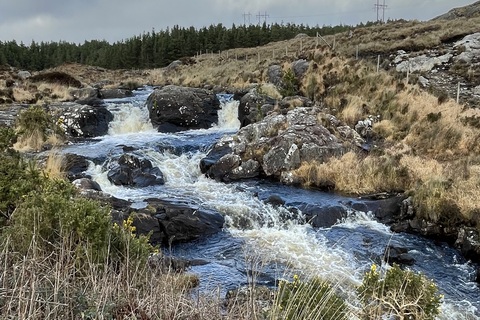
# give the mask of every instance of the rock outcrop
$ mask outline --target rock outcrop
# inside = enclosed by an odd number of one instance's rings
[[[321,163],[333,156],[340,155],[349,150],[356,147],[363,139],[351,129],[351,135],[345,134],[346,130],[337,130],[331,129],[334,133],[321,124],[322,120],[320,109],[313,107],[299,107],[282,114],[281,110],[273,112],[260,121],[241,128],[235,137],[221,141],[215,146],[203,162],[208,162],[209,166],[202,165],[204,173],[213,178],[223,181],[251,178],[262,174],[266,176],[273,177],[287,184],[294,183],[289,173],[299,167],[302,162],[310,162],[315,161]],[[231,150],[230,154],[225,148],[226,144]],[[221,153],[221,156],[213,157],[213,155]],[[339,128],[344,126],[338,122]],[[212,164],[212,160],[217,162]]]
[[[220,107],[219,101],[214,93],[205,89],[190,88],[171,85],[156,90],[148,97],[147,105],[151,122],[160,132],[176,132],[191,129],[206,129],[212,127],[213,124],[218,122],[218,116],[217,112]]]
[[[81,105],[74,103],[55,103],[48,107],[49,111],[53,114],[53,118],[64,131],[67,136],[73,138],[90,138],[104,135],[108,133],[109,124],[113,119],[113,115],[106,107],[100,106],[94,107],[87,105]]]

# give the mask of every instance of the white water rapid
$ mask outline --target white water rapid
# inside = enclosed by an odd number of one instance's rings
[[[192,249],[187,243],[172,249],[177,253],[184,253],[192,258],[202,258],[211,262],[206,266],[193,267],[192,271],[200,274],[201,279],[207,279],[211,286],[237,285],[247,280],[241,280],[249,261],[254,258],[267,269],[267,277],[289,277],[293,272],[320,276],[331,281],[342,288],[349,297],[350,303],[355,304],[355,286],[361,283],[364,272],[374,260],[373,256],[382,255],[382,251],[389,241],[405,241],[418,249],[418,261],[425,260],[427,265],[420,267],[420,271],[437,276],[457,272],[462,280],[453,278],[452,282],[461,281],[467,286],[472,286],[466,278],[472,269],[465,263],[455,264],[455,254],[447,250],[439,251],[433,244],[422,251],[425,245],[418,239],[395,235],[385,226],[377,222],[368,214],[358,213],[341,222],[332,228],[316,229],[304,223],[297,223],[296,218],[284,219],[292,213],[281,207],[276,209],[263,201],[270,194],[282,194],[288,204],[301,201],[317,205],[342,202],[342,197],[275,185],[242,182],[226,184],[207,178],[200,172],[199,165],[201,159],[205,156],[209,146],[224,135],[233,134],[240,126],[237,115],[238,101],[225,102],[219,114],[219,123],[211,129],[168,134],[157,133],[152,127],[144,104],[148,92],[136,95],[137,100],[125,101],[110,100],[109,108],[115,116],[108,135],[91,143],[74,146],[68,151],[92,158],[107,158],[120,152],[120,145],[135,148],[135,153],[148,159],[164,173],[165,185],[139,189],[114,186],[107,178],[107,172],[102,162],[92,165],[88,173],[99,183],[103,191],[119,198],[133,200],[138,208],[145,204],[143,200],[147,198],[178,199],[220,212],[225,216],[227,224],[224,234],[197,242]],[[455,296],[445,298],[440,319],[479,319],[475,313],[480,301],[472,301],[470,292],[466,289]],[[429,271],[429,264],[436,264],[443,259],[450,269]],[[471,289],[473,293],[480,293],[479,289]],[[447,253],[450,258],[439,256]],[[449,283],[443,290],[450,290]],[[437,250],[432,253],[427,250]]]

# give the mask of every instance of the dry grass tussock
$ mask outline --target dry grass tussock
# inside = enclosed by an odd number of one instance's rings
[[[65,172],[65,159],[62,153],[57,150],[54,149],[50,150],[46,159],[43,171],[49,178],[54,179],[61,179],[65,178],[66,173]]]
[[[409,186],[409,182],[408,175],[404,167],[399,166],[397,159],[388,157],[362,156],[354,152],[349,152],[338,158],[331,158],[328,162],[322,163],[304,163],[296,170],[293,173],[304,186],[311,187],[320,186],[333,183],[338,191],[349,194],[365,194],[385,191],[388,190],[406,190]]]
[[[221,319],[220,305],[214,300],[192,295],[190,289],[198,283],[198,278],[188,274],[159,273],[146,266],[138,266],[132,269],[123,264],[118,270],[107,264],[101,265],[92,264],[79,275],[72,253],[60,245],[47,255],[41,255],[33,241],[27,255],[19,259],[16,253],[7,251],[6,246],[0,253],[1,268],[0,279],[1,284],[0,313],[2,318],[31,319],[164,319]]]

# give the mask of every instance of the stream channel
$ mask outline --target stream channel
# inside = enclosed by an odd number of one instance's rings
[[[409,254],[416,260],[411,269],[422,273],[436,282],[445,296],[440,319],[480,319],[480,288],[474,281],[476,267],[463,259],[459,252],[445,244],[431,241],[414,235],[392,233],[388,226],[375,221],[369,213],[352,212],[349,217],[329,228],[313,228],[309,225],[284,218],[290,213],[284,208],[266,204],[265,200],[272,195],[278,195],[284,200],[287,207],[336,205],[355,200],[330,193],[295,188],[257,179],[226,184],[205,177],[200,171],[199,164],[212,145],[224,136],[235,134],[239,127],[237,116],[238,102],[232,101],[223,104],[219,117],[219,124],[207,130],[194,130],[170,134],[157,132],[150,123],[145,102],[153,88],[137,90],[131,98],[104,100],[114,116],[108,135],[65,147],[64,152],[84,156],[93,161],[88,172],[104,191],[118,198],[132,200],[137,207],[145,206],[144,199],[151,198],[177,200],[220,212],[225,217],[226,226],[222,232],[205,238],[164,248],[167,254],[188,259],[199,259],[205,261],[202,265],[192,266],[189,271],[200,276],[200,289],[206,292],[219,291],[222,296],[226,291],[248,283],[249,275],[254,271],[257,283],[272,286],[280,278],[290,279],[293,273],[317,275],[338,284],[354,297],[354,286],[359,285],[364,274],[373,263],[380,263],[386,247],[393,244],[410,249]],[[113,185],[109,182],[104,164],[109,158],[123,153],[123,145],[134,148],[136,153],[148,159],[163,172],[166,181],[164,185],[144,188],[131,188]],[[238,221],[249,221],[250,229],[239,228]]]

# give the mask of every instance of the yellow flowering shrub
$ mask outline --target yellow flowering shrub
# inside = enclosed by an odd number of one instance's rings
[[[433,320],[440,312],[440,306],[443,296],[439,293],[438,288],[434,282],[423,275],[409,270],[402,270],[399,266],[395,264],[384,272],[379,272],[376,265],[374,263],[366,274],[358,291],[359,296],[363,305],[363,319],[377,319],[385,315],[398,317],[402,319],[420,319]]]

